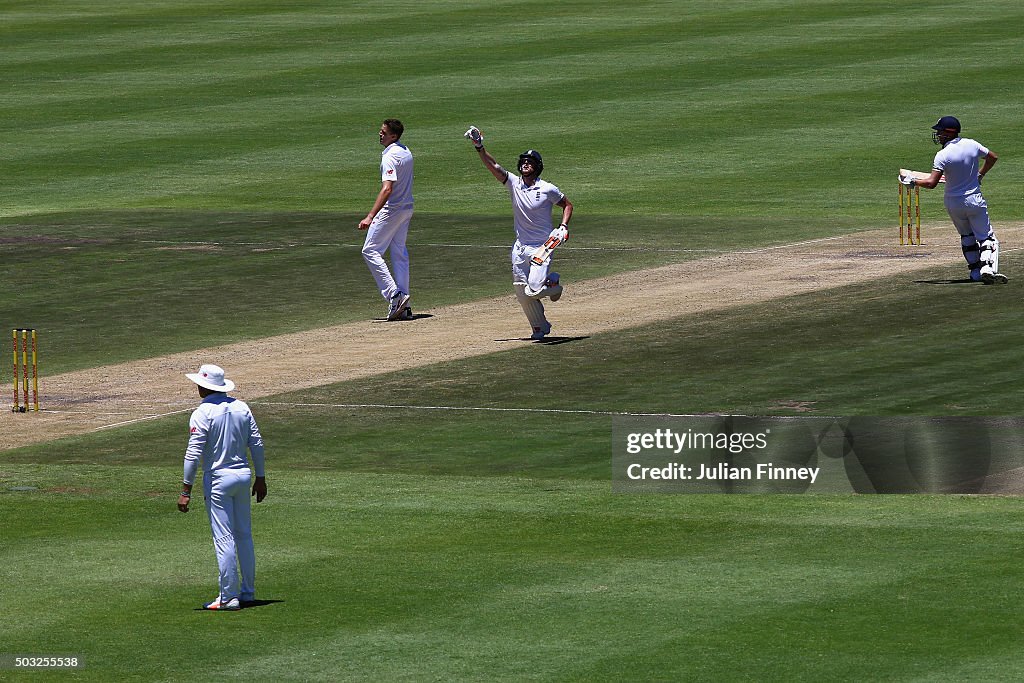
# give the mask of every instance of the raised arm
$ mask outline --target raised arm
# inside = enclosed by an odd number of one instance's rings
[[[500,166],[489,152],[484,148],[482,131],[472,125],[463,136],[472,141],[479,154],[481,160],[484,165],[498,181],[504,184],[508,178],[508,172]]]

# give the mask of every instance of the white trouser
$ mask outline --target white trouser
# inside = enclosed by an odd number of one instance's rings
[[[525,245],[517,240],[513,246],[511,252],[513,283],[517,298],[531,326],[535,332],[549,326],[542,303],[525,292],[527,288],[536,292],[544,289],[551,261],[550,257],[541,265],[533,264],[530,257],[543,245],[531,246]]]
[[[540,300],[529,296],[525,293],[526,286],[518,283],[514,288],[516,296],[534,332],[543,331],[546,333],[550,329],[550,325],[546,318],[543,305]]]
[[[550,256],[542,265],[532,264],[531,257],[543,245],[529,246],[517,241],[513,246],[511,252],[513,279],[513,285],[528,285],[533,292],[542,290],[545,286],[551,262]]]
[[[406,242],[409,226],[413,213],[413,207],[401,209],[385,206],[377,214],[369,226],[363,247],[362,254],[376,282],[382,296],[388,301],[399,291],[409,294],[410,279],[409,268],[409,257]],[[393,275],[383,256],[389,249]]]
[[[204,475],[204,491],[219,570],[220,599],[225,602],[235,597],[253,598],[254,594],[255,566],[255,555],[251,527],[251,474],[249,469],[223,469]],[[239,568],[241,572],[241,582],[239,582]]]

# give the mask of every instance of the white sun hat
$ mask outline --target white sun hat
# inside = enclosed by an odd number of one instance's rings
[[[229,392],[234,390],[235,386],[234,382],[225,378],[225,372],[221,367],[211,364],[203,364],[197,373],[186,373],[186,377],[200,386],[216,392]]]

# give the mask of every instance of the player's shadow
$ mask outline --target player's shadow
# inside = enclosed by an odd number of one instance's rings
[[[246,601],[239,603],[242,610],[246,609],[262,607],[278,603],[286,602],[283,600],[276,600],[272,599],[270,600],[258,600]],[[220,610],[207,610],[203,607],[198,607],[193,611],[222,611]]]
[[[542,345],[554,345],[568,343],[588,339],[590,336],[567,337],[553,336],[549,336],[534,343]]]
[[[969,278],[953,279],[920,280],[914,280],[914,284],[945,285],[970,284],[980,284],[973,280]]]
[[[269,599],[271,600],[259,600],[245,601],[241,603],[242,609],[257,608],[279,603],[284,603],[284,600]]]
[[[410,322],[423,319],[434,318],[433,314],[425,313],[414,313],[411,318],[404,318],[393,321],[388,321],[387,318],[377,318],[373,319],[373,322],[380,323],[395,323]]]
[[[588,339],[590,336],[578,336],[574,337],[562,336],[548,336],[540,340],[534,340],[528,337],[501,339],[496,339],[495,342],[531,342],[540,345],[552,345],[568,343]]]

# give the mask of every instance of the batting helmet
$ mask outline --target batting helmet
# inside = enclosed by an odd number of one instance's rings
[[[936,144],[944,144],[960,135],[961,125],[958,119],[953,116],[943,116],[932,126],[933,132],[932,136],[933,140]]]
[[[537,177],[539,176],[543,170],[543,163],[541,155],[538,151],[531,149],[524,152],[519,155],[518,169],[521,174],[524,160],[529,159],[532,163],[535,169]]]

